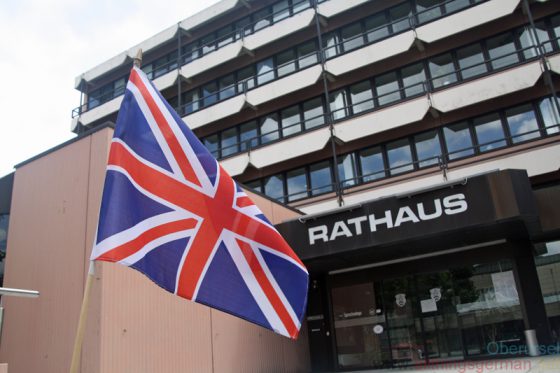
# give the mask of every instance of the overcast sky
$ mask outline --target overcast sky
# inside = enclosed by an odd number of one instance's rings
[[[0,177],[12,172],[14,165],[73,137],[70,131],[71,110],[79,105],[79,92],[73,88],[75,77],[127,49],[185,18],[217,2],[217,0],[162,0],[156,1],[138,0],[0,0],[0,70],[2,85],[0,89]]]

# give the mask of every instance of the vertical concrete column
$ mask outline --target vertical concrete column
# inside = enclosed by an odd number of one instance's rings
[[[525,242],[517,246],[517,253],[514,258],[513,272],[519,296],[523,317],[525,330],[535,330],[537,339],[539,345],[547,345],[552,343],[552,338],[541,289],[533,254],[532,246],[529,242]]]

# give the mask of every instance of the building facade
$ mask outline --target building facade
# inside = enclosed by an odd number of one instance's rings
[[[115,120],[133,57],[139,47],[144,51],[143,70],[230,174],[252,190],[302,212],[304,216],[278,225],[311,271],[307,325],[311,363],[313,371],[340,371],[501,357],[505,355],[535,353],[521,346],[553,346],[560,335],[560,105],[558,98],[560,64],[560,5],[559,1],[497,0],[280,0],[224,0],[166,30],[76,78],[76,88],[83,92],[80,106],[73,111],[72,130],[79,134]]]

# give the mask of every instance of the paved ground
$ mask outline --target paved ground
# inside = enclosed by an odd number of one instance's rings
[[[560,355],[549,355],[547,356],[493,360],[477,361],[463,361],[446,363],[438,365],[432,365],[410,368],[402,368],[361,371],[355,373],[363,373],[367,372],[376,373],[389,372],[393,373],[398,372],[414,373],[419,372],[456,373],[479,373],[496,372],[543,373],[548,372],[560,373]]]

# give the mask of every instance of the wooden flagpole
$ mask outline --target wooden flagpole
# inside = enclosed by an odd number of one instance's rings
[[[70,373],[78,373],[79,369],[81,351],[85,329],[86,324],[88,307],[89,303],[89,296],[94,276],[94,261],[90,261],[90,264],[86,281],[79,319],[79,321],[75,339],[72,357],[70,369]]]
[[[70,373],[78,373],[79,371],[81,353],[85,331],[89,301],[89,296],[95,273],[94,268],[94,261],[90,261],[90,264],[84,289],[84,293],[80,313],[79,319],[73,350],[70,369]],[[134,66],[140,68],[142,63],[142,49],[139,48],[133,62]]]

